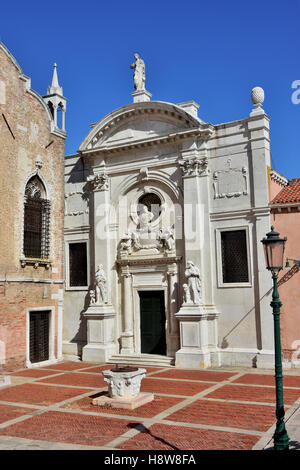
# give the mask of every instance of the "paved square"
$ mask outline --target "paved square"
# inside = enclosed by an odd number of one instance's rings
[[[204,424],[210,425],[262,431],[266,431],[271,427],[274,422],[275,411],[275,407],[271,406],[250,405],[228,402],[202,400],[198,400],[193,403],[170,415],[165,419],[181,422]]]
[[[117,436],[126,432],[130,429],[128,426],[129,422],[126,420],[112,419],[99,416],[93,416],[81,414],[49,411],[3,429],[0,431],[4,435],[15,436],[43,440],[79,444],[83,444],[87,446],[101,446],[116,438]]]
[[[17,402],[21,404],[32,404],[36,405],[47,406],[54,403],[63,401],[70,398],[87,392],[86,389],[58,387],[43,385],[32,383],[28,383],[17,386],[10,387],[0,390],[0,401]]]
[[[189,370],[164,367],[145,367],[147,376],[142,381],[141,391],[154,393],[154,401],[133,410],[126,410],[95,406],[91,402],[94,397],[107,392],[107,387],[101,372],[115,366],[101,363],[62,362],[51,366],[29,369],[9,374],[13,383],[0,390],[0,443],[3,436],[5,449],[24,448],[57,449],[68,448],[92,449],[163,450],[248,450],[267,436],[275,422],[275,380],[273,371],[235,370]],[[286,412],[300,397],[300,376],[291,370],[291,374],[284,374],[284,397]]]
[[[176,426],[169,426],[161,424],[152,425],[148,430],[141,432],[136,436],[130,439],[125,443],[118,446],[119,449],[144,450],[214,450],[222,449],[227,450],[244,450],[251,449],[260,436],[252,436],[235,433],[229,433],[227,432]]]
[[[41,383],[48,383],[64,385],[68,385],[93,388],[102,388],[106,386],[104,379],[101,373],[95,374],[86,374],[79,372],[74,373],[66,373],[66,374],[48,378],[38,381]]]

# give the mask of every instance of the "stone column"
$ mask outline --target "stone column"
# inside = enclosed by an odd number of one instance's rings
[[[171,357],[174,356],[179,347],[179,334],[178,321],[175,316],[175,315],[178,310],[178,273],[177,264],[172,264],[174,265],[169,266],[167,271],[168,281],[168,296],[169,302],[168,309],[169,313],[168,324],[168,339],[169,337],[167,355]]]
[[[133,353],[134,348],[133,341],[133,319],[132,296],[132,276],[130,272],[128,267],[124,268],[121,273],[123,281],[123,309],[124,327],[124,331],[121,336],[121,354],[129,354]]]

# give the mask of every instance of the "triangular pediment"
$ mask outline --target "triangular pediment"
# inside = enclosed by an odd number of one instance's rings
[[[168,103],[154,102],[148,102],[129,105],[113,112],[97,123],[92,126],[92,129],[81,144],[79,151],[83,151],[107,149],[128,144],[133,144],[139,142],[146,142],[158,138],[172,135],[189,130],[201,128],[201,121],[194,117],[177,106]]]

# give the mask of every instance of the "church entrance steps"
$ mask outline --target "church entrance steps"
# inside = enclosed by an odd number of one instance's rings
[[[108,363],[144,366],[162,366],[167,367],[174,366],[174,358],[165,356],[149,354],[133,354],[135,355],[127,354],[128,355],[115,354],[109,358]]]

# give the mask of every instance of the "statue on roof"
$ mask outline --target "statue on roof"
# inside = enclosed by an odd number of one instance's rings
[[[138,53],[135,53],[134,56],[136,60],[135,63],[131,64],[130,68],[134,69],[134,87],[136,91],[144,91],[145,89],[145,64],[143,60],[141,58]]]

